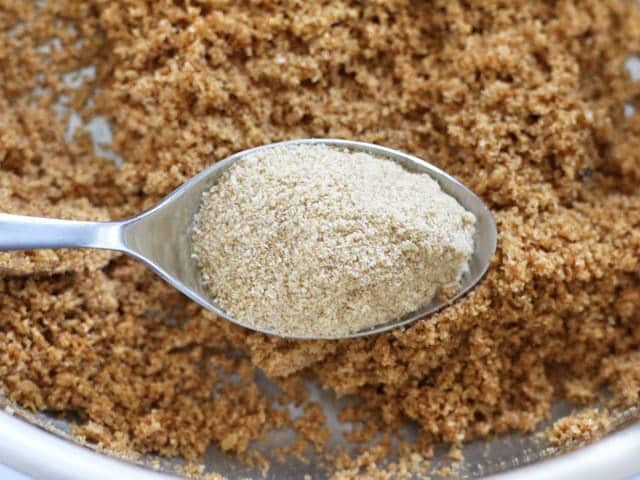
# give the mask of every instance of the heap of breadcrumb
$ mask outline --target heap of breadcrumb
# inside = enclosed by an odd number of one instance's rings
[[[255,365],[295,394],[304,373],[341,395],[356,394],[362,403],[344,412],[341,418],[366,420],[382,431],[412,418],[421,428],[420,448],[426,452],[435,441],[459,442],[509,430],[531,430],[547,415],[554,396],[586,404],[605,386],[620,405],[640,402],[640,114],[627,116],[640,97],[640,82],[633,82],[623,66],[627,57],[640,49],[640,14],[634,1],[604,0],[465,2],[459,0],[354,2],[60,0],[48,2],[0,1],[0,211],[78,218],[124,218],[152,204],[205,166],[233,152],[277,140],[302,137],[344,137],[385,144],[426,158],[458,177],[490,203],[500,227],[499,249],[488,277],[472,294],[436,315],[400,331],[342,342],[300,342],[283,340],[245,331],[202,311],[141,266],[121,256],[96,252],[0,253],[0,384],[8,397],[31,409],[78,413],[77,434],[106,447],[198,458],[212,442],[230,452],[244,452],[251,441],[289,420],[254,384]],[[65,143],[66,123],[54,105],[62,98],[86,120],[103,114],[115,129],[112,148],[126,159],[121,169],[96,155],[83,129]],[[91,62],[97,64],[97,76],[75,91],[60,79]],[[238,372],[237,382],[224,382],[224,372]]]
[[[332,338],[341,337],[399,319],[429,304],[436,295],[446,297],[444,290],[458,291],[457,284],[468,265],[474,249],[475,217],[441,189],[438,183],[427,174],[410,172],[397,163],[362,152],[354,152],[322,145],[301,144],[271,147],[248,155],[237,162],[202,196],[200,207],[193,220],[192,255],[198,264],[202,280],[218,306],[234,318],[261,331],[305,338]]]

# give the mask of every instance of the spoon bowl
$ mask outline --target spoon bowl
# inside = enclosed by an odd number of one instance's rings
[[[202,196],[233,163],[250,154],[276,146],[290,146],[304,144],[319,144],[368,153],[400,164],[409,171],[428,174],[439,183],[443,191],[453,197],[467,210],[476,215],[476,229],[474,251],[469,263],[469,270],[462,276],[458,292],[448,300],[435,299],[420,309],[399,319],[339,338],[351,338],[375,334],[406,325],[435,312],[450,304],[473,289],[487,272],[497,245],[497,227],[491,212],[478,196],[453,177],[436,167],[414,156],[392,149],[368,143],[333,139],[304,139],[271,144],[236,153],[210,166],[175,190],[154,207],[135,217],[121,222],[84,222],[0,214],[0,250],[26,250],[40,248],[95,248],[121,251],[144,263],[168,283],[205,308],[240,326],[267,334],[285,336],[277,332],[258,329],[234,318],[218,307],[201,282],[197,263],[192,256],[191,233],[193,219],[199,208]],[[300,339],[331,339],[336,337],[286,337]]]

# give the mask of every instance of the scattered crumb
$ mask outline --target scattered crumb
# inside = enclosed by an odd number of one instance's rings
[[[398,480],[409,479],[418,477],[427,480],[430,478],[430,462],[416,452],[401,455],[397,461],[391,462],[387,462],[381,465],[380,462],[388,452],[388,447],[385,445],[377,445],[354,459],[345,461],[344,458],[337,471],[331,476],[331,480],[354,480],[364,478],[375,480]]]
[[[590,442],[607,433],[606,428],[610,419],[609,412],[605,410],[588,409],[560,419],[547,429],[547,437],[551,444],[555,446],[571,446],[582,445]]]
[[[462,461],[464,457],[463,456],[463,452],[460,446],[458,445],[452,445],[449,450],[447,454],[447,458],[448,458],[455,461]]]
[[[316,450],[320,450],[325,446],[330,434],[329,430],[326,426],[326,418],[320,405],[316,403],[310,403],[305,405],[304,412],[301,416],[294,420],[293,425],[296,430],[298,435],[310,443]]]

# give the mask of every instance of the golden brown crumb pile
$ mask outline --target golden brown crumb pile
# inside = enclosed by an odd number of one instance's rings
[[[397,163],[363,152],[350,151],[322,145],[300,144],[274,146],[246,155],[237,162],[203,195],[199,209],[193,220],[192,255],[198,266],[203,283],[219,307],[236,319],[261,331],[305,338],[330,338],[341,337],[397,320],[425,306],[446,287],[457,283],[468,266],[474,248],[475,216],[466,210],[429,175],[410,172]]]
[[[34,2],[0,1],[0,206],[3,211],[83,218],[122,218],[150,205],[205,166],[233,152],[277,140],[304,137],[343,137],[375,142],[411,152],[446,169],[480,194],[492,206],[500,228],[499,249],[488,277],[472,294],[440,313],[403,330],[372,337],[339,342],[294,342],[253,334],[217,320],[178,295],[142,267],[121,256],[92,252],[0,253],[0,380],[8,396],[29,408],[79,412],[83,421],[77,432],[109,446],[197,458],[212,441],[231,451],[242,451],[252,439],[285,421],[254,385],[252,364],[295,385],[304,371],[341,395],[358,394],[364,403],[348,412],[392,426],[410,418],[420,424],[424,448],[438,440],[456,442],[512,429],[531,430],[547,413],[554,394],[582,404],[592,400],[602,385],[610,389],[619,403],[637,404],[640,396],[640,114],[624,118],[623,102],[638,103],[640,83],[631,81],[623,66],[629,54],[640,52],[640,14],[632,0],[409,1],[349,2],[58,0],[41,11]],[[114,149],[126,158],[121,170],[94,156],[85,133],[66,144],[64,123],[55,123],[52,104],[63,92],[87,121],[95,112],[106,116],[114,127]],[[75,93],[60,83],[60,76],[94,61],[98,64],[97,79]],[[213,388],[224,371],[239,371],[241,383]],[[247,357],[225,355],[231,347],[241,347]]]

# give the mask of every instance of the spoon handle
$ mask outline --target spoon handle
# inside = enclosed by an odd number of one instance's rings
[[[0,212],[0,251],[13,250],[25,250],[49,248],[93,248],[126,251],[126,247],[123,242],[123,224],[118,222],[102,222],[74,221],[6,214]]]

